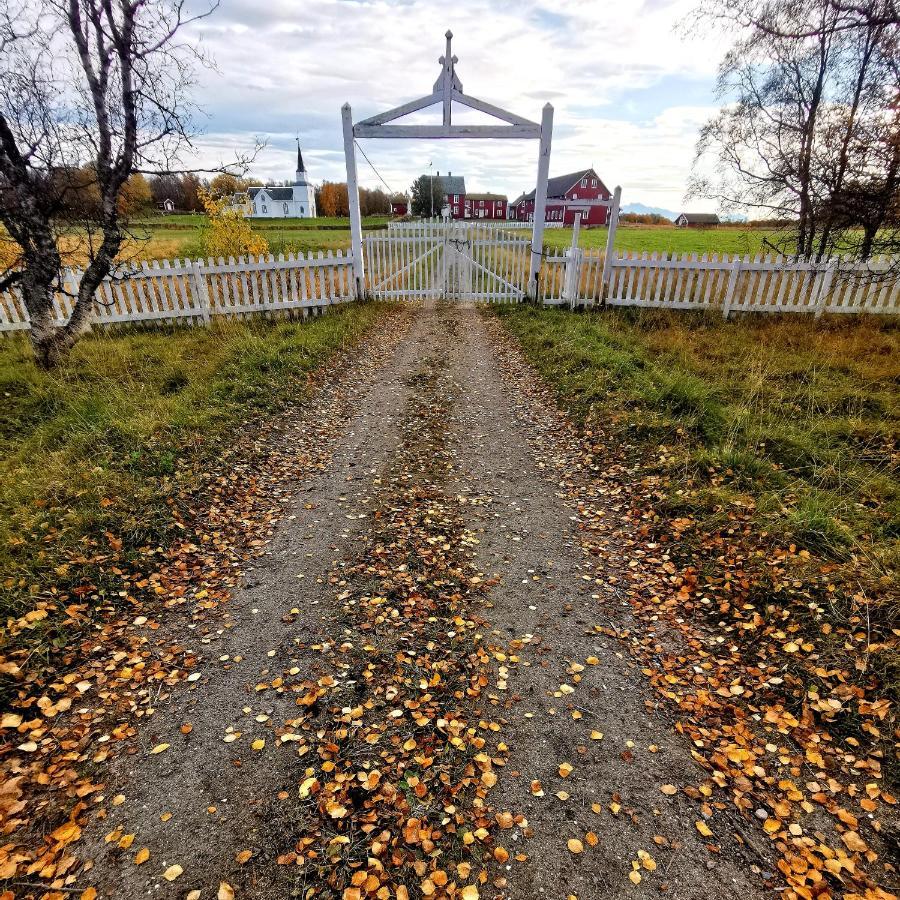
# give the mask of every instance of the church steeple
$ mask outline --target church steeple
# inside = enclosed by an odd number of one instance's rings
[[[303,183],[306,179],[306,171],[302,156],[299,139],[297,141],[297,162],[296,179],[297,183]]]

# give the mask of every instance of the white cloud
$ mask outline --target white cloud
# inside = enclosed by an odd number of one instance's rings
[[[293,174],[293,135],[299,130],[311,178],[344,180],[339,106],[350,100],[357,120],[429,92],[439,72],[438,57],[443,51],[445,29],[452,28],[458,72],[466,92],[535,119],[548,99],[556,107],[551,175],[593,164],[608,184],[622,183],[625,200],[679,207],[691,162],[698,124],[713,110],[712,79],[724,46],[710,35],[683,39],[674,30],[688,16],[695,0],[621,0],[614,5],[569,0],[459,0],[451,6],[428,0],[322,0],[313,5],[281,0],[224,0],[219,10],[195,28],[217,61],[217,70],[202,72],[196,99],[206,115],[204,136],[196,143],[203,162],[209,164],[251,145],[254,134],[268,137],[269,144],[254,169],[261,177],[282,179]],[[363,148],[392,188],[405,189],[431,160],[436,170],[466,174],[468,188],[498,190],[512,195],[533,186],[537,152],[536,141],[366,141]],[[376,185],[379,180],[361,157],[358,166],[363,184]]]

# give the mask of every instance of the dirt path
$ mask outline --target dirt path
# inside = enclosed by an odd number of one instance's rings
[[[579,898],[666,895],[682,898],[761,897],[768,865],[733,838],[747,826],[691,787],[703,779],[687,743],[656,711],[641,674],[609,633],[633,626],[615,591],[631,560],[625,547],[590,556],[582,550],[577,515],[546,454],[557,436],[558,420],[505,377],[494,324],[473,309],[421,310],[387,363],[361,376],[347,409],[351,410],[327,470],[301,484],[265,555],[232,599],[220,628],[182,636],[201,655],[200,676],[175,694],[142,729],[136,752],[121,762],[85,854],[94,862],[87,876],[105,898],[230,896],[265,899],[304,896]],[[717,838],[704,837],[697,825],[715,814]],[[611,518],[617,515],[616,497],[595,498]],[[136,865],[137,850],[147,847],[149,859]]]

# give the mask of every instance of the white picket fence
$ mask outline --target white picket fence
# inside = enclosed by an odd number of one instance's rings
[[[209,322],[213,316],[244,316],[256,313],[287,313],[294,310],[305,314],[354,299],[352,257],[334,252],[239,258],[153,262],[122,268],[103,282],[94,305],[92,325],[150,322]],[[17,288],[0,293],[0,333],[29,329],[29,320]],[[62,291],[54,299],[54,318],[60,325],[69,319],[81,274],[81,270],[66,270]]]
[[[857,262],[833,259],[809,260],[770,255],[743,256],[651,253],[615,254],[604,268],[604,252],[579,249],[545,258],[539,286],[539,299],[546,305],[592,306],[604,300],[607,305],[671,309],[714,309],[726,317],[736,312],[810,313],[818,317],[824,313],[900,314],[900,281],[884,276],[892,267],[886,259]]]
[[[599,304],[669,309],[710,309],[727,317],[735,312],[830,313],[900,314],[900,281],[883,276],[891,264],[882,258],[863,263],[834,260],[813,261],[777,256],[743,256],[651,253],[614,255],[606,265],[605,252],[576,249],[543,258],[537,298],[545,305],[593,306]],[[157,322],[207,323],[214,317],[316,311],[355,299],[351,255],[332,251],[306,255],[146,263],[121,270],[104,282],[95,301],[92,325]],[[526,297],[530,239],[502,222],[433,222],[406,222],[403,229],[370,233],[365,237],[366,293],[380,300],[440,298],[500,303],[519,302]],[[0,334],[29,329],[28,316],[16,288],[0,293]],[[60,324],[68,320],[81,272],[67,271],[63,291],[55,297],[54,318]]]

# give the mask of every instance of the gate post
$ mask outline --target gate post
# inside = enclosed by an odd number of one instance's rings
[[[571,248],[566,253],[567,259],[564,286],[564,299],[568,301],[570,308],[574,310],[576,306],[579,287],[579,280],[580,256],[579,241],[581,217],[580,212],[576,212],[573,224],[573,235]]]
[[[614,243],[619,214],[622,189],[618,185],[614,190],[611,206],[607,207],[609,211],[608,220],[608,232],[601,279],[601,302],[605,303],[608,292],[607,283],[608,278],[612,271],[611,260],[614,249]]]
[[[537,300],[537,284],[540,272],[543,249],[543,235],[545,224],[547,188],[552,135],[553,113],[553,106],[547,102],[542,111],[537,180],[536,186],[528,293],[532,300]]]
[[[362,234],[357,172],[351,106],[346,102],[342,107],[343,136],[346,168],[351,240],[356,299],[363,299],[365,295],[365,280],[362,243]]]

